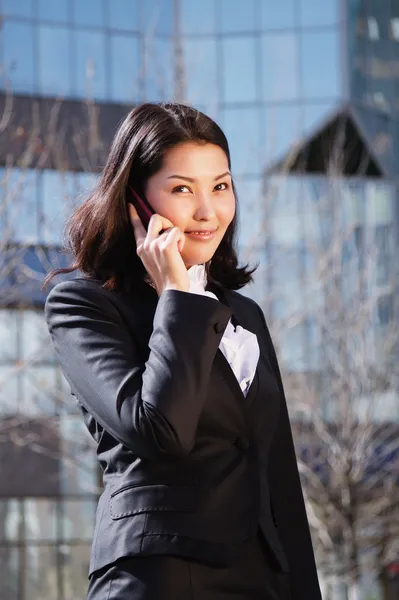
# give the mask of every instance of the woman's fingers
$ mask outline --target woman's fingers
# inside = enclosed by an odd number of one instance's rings
[[[145,239],[146,239],[147,233],[139,216],[135,207],[130,203],[128,203],[128,207],[130,219],[133,227],[136,242],[136,246],[143,244]]]
[[[174,227],[173,223],[164,217],[158,214],[153,214],[149,222],[148,231],[148,240],[151,241],[159,237],[160,233],[163,231],[168,230]]]

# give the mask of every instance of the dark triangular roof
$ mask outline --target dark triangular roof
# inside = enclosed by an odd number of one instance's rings
[[[389,170],[374,150],[363,125],[359,112],[349,105],[343,105],[332,111],[310,134],[295,143],[282,158],[267,167],[266,172],[325,173],[374,177],[381,177],[388,176]]]

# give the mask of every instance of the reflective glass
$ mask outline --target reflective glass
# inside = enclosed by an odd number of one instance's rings
[[[2,25],[3,63],[3,69],[5,73],[5,79],[11,82],[12,89],[16,92],[22,92],[31,93],[36,91],[37,82],[36,77],[37,75],[35,57],[35,29],[33,24],[17,22],[6,20]]]
[[[71,32],[69,28],[52,25],[38,25],[39,49],[39,82],[40,90],[43,94],[52,95],[69,95],[71,92]]]
[[[303,27],[318,26],[325,26],[338,24],[339,19],[339,10],[340,0],[324,0],[321,2],[318,0],[299,0],[300,10],[300,23]]]
[[[66,541],[79,540],[92,541],[97,504],[97,498],[91,499],[65,499],[62,504],[63,515],[62,516],[62,538]]]
[[[38,241],[38,216],[37,193],[37,173],[33,170],[23,170],[14,168],[8,173],[7,188],[8,224],[10,231],[11,238],[16,241],[27,243],[29,242],[34,243]]]
[[[241,293],[257,302],[264,311],[266,310],[268,305],[267,288],[267,280],[268,266],[264,256],[264,250],[260,248],[259,249],[249,248],[250,249],[240,248],[239,259],[243,265],[249,263],[250,269],[258,266],[253,276],[254,281],[243,288]]]
[[[193,2],[193,0],[181,0],[180,4],[181,8],[180,19],[181,17],[181,30],[183,34],[199,34],[214,33],[215,29],[216,12],[215,5],[215,0],[201,0],[201,2]]]
[[[198,39],[190,37],[184,40],[183,53],[184,51],[184,60],[187,74],[186,83],[186,93],[188,102],[196,106],[203,105],[205,112],[209,106],[211,109],[217,105],[220,99],[220,88],[217,70],[217,42],[213,39]]]
[[[323,121],[329,117],[332,113],[337,104],[334,100],[330,100],[325,102],[305,103],[303,111],[303,129],[304,133],[312,132],[313,131],[322,125]]]
[[[0,598],[7,600],[20,600],[21,596],[19,594],[19,583],[20,579],[19,574],[19,548],[10,546],[6,547],[0,547]]]
[[[271,105],[264,108],[265,118],[265,129],[262,136],[260,153],[263,166],[266,166],[277,159],[281,159],[290,150],[289,156],[285,157],[287,169],[290,161],[294,159],[296,150],[294,145],[299,139],[301,132],[301,115],[300,108],[296,105]]]
[[[297,0],[280,0],[277,2],[273,2],[272,7],[270,2],[262,1],[260,2],[261,16],[261,26],[263,30],[293,28],[296,24],[296,8]]]
[[[75,51],[74,56],[74,69],[76,80],[75,92],[79,97],[88,98],[94,98],[100,100],[106,99],[107,92],[106,87],[106,70],[107,60],[106,51],[105,32],[99,32],[87,30],[76,30],[74,36]]]
[[[69,0],[37,0],[38,16],[40,20],[45,21],[63,22],[64,23],[69,22],[70,19],[69,14]]]
[[[107,0],[108,6],[108,20],[111,28],[116,29],[130,31],[140,31],[139,6],[139,0]]]
[[[106,26],[105,17],[105,0],[83,0],[72,0],[72,8],[73,20],[76,25],[81,26],[104,27]]]
[[[24,369],[21,376],[23,393],[19,403],[21,411],[26,415],[54,415],[56,412],[56,384],[56,370],[54,366],[34,365],[29,364]]]
[[[340,77],[339,50],[339,40],[337,31],[316,32],[303,32],[301,36],[301,56],[302,86],[304,98],[322,98],[335,97],[339,96],[341,90]]]
[[[41,231],[40,238],[43,243],[52,244],[60,244],[62,240],[65,223],[73,208],[74,204],[76,174],[71,173],[59,172],[52,170],[43,170],[41,174],[41,191],[40,195],[41,205],[40,219]]]
[[[252,36],[228,38],[222,39],[223,59],[223,98],[224,102],[239,102],[252,101],[257,99],[257,84],[258,80],[256,68],[256,39]]]
[[[169,100],[174,95],[174,51],[171,40],[152,36],[146,42],[146,75],[144,83],[145,87],[145,98],[149,101],[158,101]]]
[[[299,207],[301,192],[301,182],[296,178],[282,175],[273,177],[266,189],[265,196],[265,201],[268,207],[268,227],[267,236],[274,245],[279,248],[298,248],[301,237],[301,224]]]
[[[22,530],[21,532],[22,522],[20,504],[19,500],[15,499],[5,499],[0,501],[0,540],[14,541],[15,542],[22,538]]]
[[[292,100],[297,98],[299,93],[299,76],[297,63],[298,51],[298,35],[290,33],[272,33],[261,36],[262,57],[263,99],[268,101]]]
[[[21,314],[19,311],[11,309],[0,309],[0,363],[17,360],[18,356],[18,328],[21,318]]]
[[[285,369],[291,372],[303,372],[307,366],[307,351],[305,344],[304,324],[300,324],[293,327],[286,327],[281,329],[281,334],[279,342],[279,348],[282,366]],[[299,289],[297,289],[295,293],[299,293]]]
[[[218,29],[222,32],[231,32],[252,31],[258,28],[256,21],[256,0],[247,0],[244,2],[241,0],[221,0],[220,7],[220,20],[218,20]]]
[[[390,223],[394,220],[394,199],[392,187],[388,183],[375,182],[369,181],[366,185],[367,219],[368,223],[375,225]]]
[[[160,0],[145,0],[145,2],[140,2],[141,22],[141,31],[144,35],[147,41],[153,39],[155,34],[159,33],[164,34],[173,34],[174,30],[174,3],[170,1],[166,2],[160,2]]]
[[[238,239],[239,246],[245,248],[248,252],[265,244],[264,235],[262,184],[262,179],[242,179],[236,178],[234,180],[237,193],[238,201],[239,238]]]
[[[34,17],[34,11],[33,0],[2,0],[1,4],[2,12],[2,16],[14,16],[21,17],[30,18]]]
[[[260,131],[260,110],[257,108],[230,108],[223,111],[223,128],[229,144],[231,156],[232,170],[234,176],[240,176],[244,174],[257,174],[260,167],[259,157]]]
[[[36,362],[45,361],[50,361],[55,362],[55,357],[43,312],[38,310],[24,310],[20,318],[21,328],[20,334],[21,336],[21,355],[22,359]]]
[[[5,366],[0,366],[0,415],[7,416],[13,416],[19,413],[19,400],[18,371],[17,367]]]
[[[25,598],[32,600],[53,600],[58,598],[58,583],[57,579],[58,575],[57,554],[57,550],[56,546],[49,546],[27,545],[25,552],[25,563],[23,573],[24,580]]]
[[[111,99],[120,102],[127,102],[131,103],[139,98],[141,94],[140,85],[140,46],[138,37],[125,35],[110,35],[110,42],[111,70]]]
[[[87,575],[89,571],[90,551],[90,544],[69,545],[64,544],[60,547],[61,569],[61,574],[63,582],[63,587],[64,593],[63,600],[74,600],[86,598],[87,586],[88,586]]]
[[[57,503],[51,499],[27,499],[23,500],[25,537],[27,541],[54,541],[57,537]]]
[[[61,452],[61,492],[66,495],[75,494],[96,494],[98,491],[98,466],[95,449],[95,444],[86,428],[81,414],[77,415],[60,415]],[[73,403],[73,397],[69,400]]]
[[[76,192],[78,196],[78,202],[83,199],[87,198],[87,196],[93,189],[97,183],[100,176],[96,173],[84,172],[86,173],[81,173],[75,174]]]

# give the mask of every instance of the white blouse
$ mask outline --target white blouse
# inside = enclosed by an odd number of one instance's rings
[[[220,349],[229,363],[237,379],[243,393],[246,396],[255,375],[256,370],[260,355],[259,345],[256,335],[240,326],[234,327],[230,319],[219,345]],[[200,264],[189,268],[188,271],[190,282],[189,292],[208,296],[218,300],[217,296],[211,292],[205,290],[207,282],[206,273],[204,264]]]

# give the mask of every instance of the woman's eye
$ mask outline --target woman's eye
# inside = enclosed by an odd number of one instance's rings
[[[179,186],[175,186],[177,187],[173,188],[172,192],[176,192],[180,193],[181,192],[190,191],[188,187],[183,185]]]
[[[216,191],[220,191],[227,190],[228,188],[228,184],[226,183],[220,183],[216,185],[215,188]]]

